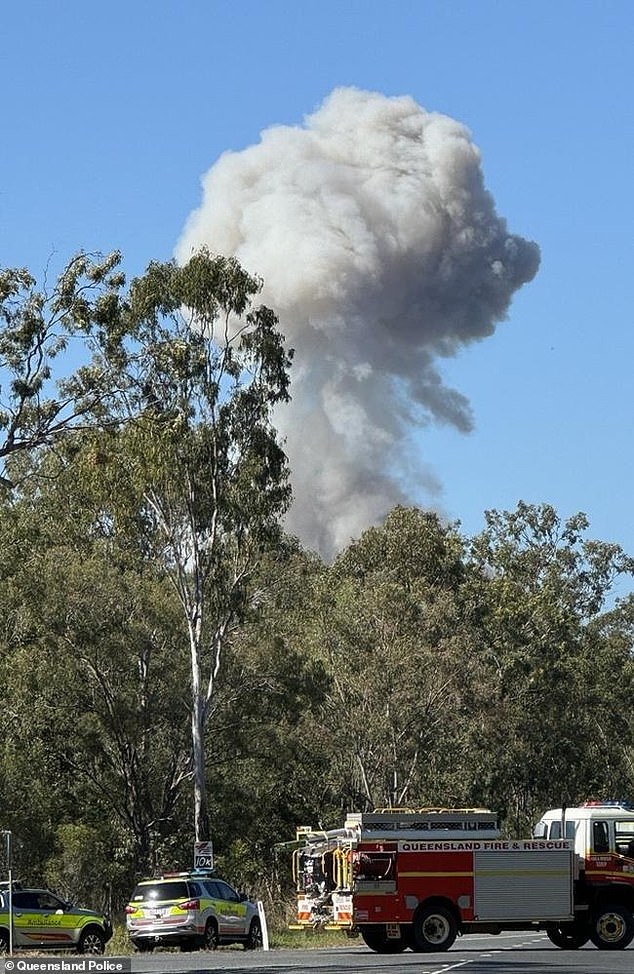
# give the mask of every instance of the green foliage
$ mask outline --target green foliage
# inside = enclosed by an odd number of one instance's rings
[[[615,776],[605,774],[607,767],[614,769],[614,742],[620,739],[617,711],[611,711],[602,734],[597,735],[597,722],[604,719],[603,707],[597,705],[597,667],[589,674],[588,655],[603,661],[609,648],[597,622],[615,576],[632,571],[633,562],[618,546],[585,539],[588,522],[582,513],[563,522],[552,507],[520,504],[515,512],[487,512],[487,530],[472,542],[471,551],[476,578],[476,596],[482,605],[489,719],[478,736],[486,758],[480,770],[482,789],[508,817],[515,834],[524,831],[543,807],[563,802],[570,805],[592,793],[610,792]],[[608,666],[598,695],[604,699],[609,686]],[[626,660],[622,656],[618,666],[619,679]],[[623,779],[623,766],[615,777]]]
[[[55,844],[53,854],[46,860],[45,881],[49,887],[58,891],[62,897],[71,902],[96,908],[102,908],[108,904],[108,892],[112,882],[120,879],[109,860],[109,849],[102,830],[85,823],[65,823],[55,828]]]
[[[106,257],[94,257],[81,253],[70,261],[50,293],[36,289],[35,279],[24,269],[0,269],[0,460],[54,442],[70,431],[105,422],[108,416],[108,406],[116,397],[118,385],[113,381],[116,369],[125,361],[122,288],[125,277],[116,271],[121,256],[114,252]],[[75,355],[92,357],[92,362],[66,377],[59,363],[71,346]],[[12,482],[4,476],[5,485]]]
[[[462,541],[454,527],[444,527],[436,516],[398,508],[390,514],[381,528],[371,528],[336,561],[321,591],[315,651],[322,656],[332,677],[332,688],[325,705],[322,722],[338,743],[329,772],[335,806],[357,808],[445,802],[463,787],[450,772],[460,738],[471,673],[468,657],[473,625],[470,607],[460,597],[465,571],[462,559]]]
[[[124,502],[107,505],[112,519],[136,517],[150,563],[170,581],[182,609],[191,666],[191,715],[195,829],[197,838],[207,838],[210,830],[205,772],[205,730],[230,633],[251,609],[250,582],[264,551],[280,539],[279,520],[290,500],[286,459],[269,417],[272,406],[287,400],[291,354],[285,350],[274,313],[263,307],[251,309],[251,301],[262,285],[243,271],[237,262],[200,252],[181,268],[173,264],[151,264],[143,278],[132,282],[128,314],[129,330],[136,344],[128,392],[131,412],[140,418],[119,438],[117,459],[110,465],[120,487],[122,468],[128,477],[117,497]]]
[[[190,755],[186,685],[187,673],[178,644],[177,609],[165,584],[130,565],[125,548],[103,544],[103,539],[81,536],[80,525],[63,517],[68,506],[74,508],[73,482],[61,473],[44,499],[40,492],[35,509],[24,502],[14,538],[18,541],[20,528],[29,523],[30,542],[13,583],[20,600],[6,615],[20,624],[20,643],[13,625],[13,638],[4,644],[4,690],[12,705],[11,724],[5,737],[6,767],[14,800],[20,796],[22,807],[28,807],[30,795],[47,814],[20,827],[22,838],[34,846],[33,826],[51,820],[37,845],[51,851],[57,824],[76,823],[76,807],[79,802],[86,826],[95,827],[107,812],[104,840],[127,847],[127,875],[152,868],[160,852],[162,837],[171,831],[180,814],[181,783],[188,776]],[[26,770],[20,763],[19,754],[29,755]]]
[[[326,566],[281,533],[280,520],[291,499],[286,459],[271,422],[271,409],[288,399],[291,361],[272,310],[253,306],[262,284],[232,260],[200,252],[185,267],[156,262],[126,290],[117,253],[105,259],[75,257],[48,294],[23,270],[0,272],[0,457],[12,489],[0,495],[0,823],[14,833],[15,868],[23,880],[51,883],[68,896],[119,910],[137,878],[155,870],[190,866],[194,834],[212,833],[219,871],[265,900],[277,925],[287,920],[289,872],[273,846],[293,837],[296,824],[339,825],[344,811],[387,805],[488,805],[504,813],[507,833],[525,832],[545,808],[587,798],[634,793],[634,597],[608,604],[614,579],[632,575],[634,563],[617,545],[591,539],[584,514],[562,519],[552,506],[520,504],[513,512],[488,511],[486,531],[472,539],[428,512],[397,507]],[[80,367],[67,372],[70,350]]]
[[[511,515],[490,514],[490,530],[471,540],[422,511],[398,509],[347,549],[330,569],[291,543],[272,548],[254,565],[241,622],[231,628],[207,717],[205,733],[209,812],[218,867],[229,880],[262,897],[281,924],[289,903],[289,865],[272,854],[275,843],[292,837],[297,823],[338,825],[345,810],[392,804],[486,804],[504,813],[508,833],[525,832],[544,808],[602,795],[632,793],[634,740],[630,701],[634,684],[634,600],[624,600],[606,612],[591,612],[615,572],[628,570],[622,551],[587,542],[582,520],[562,526],[551,511],[525,508]],[[125,435],[109,435],[34,461],[28,489],[0,509],[1,604],[0,675],[3,697],[0,787],[4,826],[14,830],[19,875],[98,900],[122,906],[136,877],[158,868],[185,868],[191,863],[193,817],[186,790],[190,772],[188,638],[181,607],[171,586],[122,457],[136,463]]]

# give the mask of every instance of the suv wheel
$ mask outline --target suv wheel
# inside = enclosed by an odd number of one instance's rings
[[[102,955],[105,951],[105,947],[106,943],[103,935],[97,928],[89,928],[81,935],[78,946],[77,951],[80,954]]]
[[[9,950],[9,937],[7,932],[3,930],[0,930],[0,955],[8,954]]]
[[[247,950],[253,950],[262,948],[263,942],[261,924],[258,918],[254,918],[251,922],[247,938],[244,943],[244,948]]]
[[[214,920],[209,920],[206,926],[202,943],[202,949],[207,950],[216,950],[219,945],[219,940],[218,929]]]

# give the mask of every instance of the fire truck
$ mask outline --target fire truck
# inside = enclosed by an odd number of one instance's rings
[[[562,949],[578,949],[590,941],[601,950],[625,949],[634,937],[634,807],[621,801],[590,801],[579,807],[551,809],[542,816],[529,839],[502,839],[496,814],[487,809],[391,809],[349,814],[342,828],[326,831],[301,826],[292,845],[293,873],[297,891],[297,914],[291,929],[338,928],[351,936],[360,934],[367,946],[379,953],[447,951],[458,936],[467,933],[497,934],[505,930],[544,931],[554,945]]]

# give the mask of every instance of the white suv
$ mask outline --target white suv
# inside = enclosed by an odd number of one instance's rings
[[[178,946],[184,951],[198,949],[215,950],[220,944],[242,943],[247,950],[262,947],[262,930],[257,906],[222,880],[205,872],[194,871],[186,873],[165,874],[159,878],[143,880],[137,884],[126,907],[126,923],[129,936],[135,947],[142,952],[148,952],[159,946]]]

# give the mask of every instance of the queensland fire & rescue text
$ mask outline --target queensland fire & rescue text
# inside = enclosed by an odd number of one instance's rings
[[[571,843],[567,840],[542,840],[502,841],[469,840],[465,841],[402,841],[398,843],[398,852],[423,852],[456,851],[538,851],[548,849],[566,849],[571,847]]]

